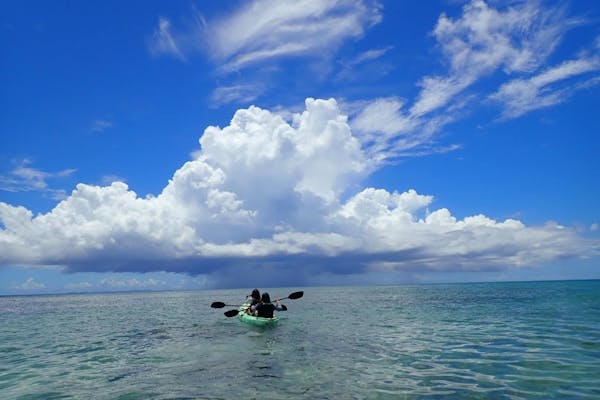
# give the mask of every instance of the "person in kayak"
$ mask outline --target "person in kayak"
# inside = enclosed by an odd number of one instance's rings
[[[251,314],[251,307],[259,303],[260,303],[261,298],[259,290],[256,287],[251,293],[251,294],[246,296],[246,301],[244,302],[250,305],[244,310],[246,314]]]
[[[250,306],[256,305],[256,304],[260,303],[261,299],[260,293],[258,289],[255,288],[250,295],[246,296],[246,302],[250,304]]]
[[[255,317],[269,318],[273,318],[274,314],[274,310],[281,311],[287,310],[287,306],[279,304],[279,300],[276,300],[276,304],[272,304],[270,298],[269,294],[265,292],[261,295],[261,300],[258,304],[251,306],[251,311]]]

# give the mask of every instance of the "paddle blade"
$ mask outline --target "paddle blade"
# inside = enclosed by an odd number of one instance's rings
[[[299,291],[297,292],[291,293],[288,298],[291,299],[297,299],[303,297],[304,292],[303,291]]]
[[[227,317],[233,317],[237,315],[238,315],[238,310],[231,310],[224,312],[224,315]]]
[[[282,311],[287,311],[287,307],[285,305],[281,305],[282,309]]]
[[[226,306],[226,304],[222,302],[214,302],[211,304],[211,308],[222,308]]]

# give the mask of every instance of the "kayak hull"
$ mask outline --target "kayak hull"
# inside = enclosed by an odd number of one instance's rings
[[[260,327],[265,327],[274,326],[279,322],[279,317],[268,318],[256,317],[251,315],[246,312],[250,304],[243,304],[239,309],[238,318],[243,322],[250,325]]]

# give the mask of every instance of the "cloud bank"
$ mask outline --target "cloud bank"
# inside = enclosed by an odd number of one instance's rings
[[[366,152],[334,100],[306,99],[305,110],[287,121],[277,114],[254,106],[238,110],[227,127],[208,127],[201,137],[197,157],[177,170],[159,195],[140,197],[120,181],[102,187],[81,184],[50,212],[34,216],[27,208],[0,203],[0,265],[60,265],[67,271],[157,271],[182,272],[194,275],[246,270],[249,265],[259,265],[290,274],[344,274],[368,271],[429,270],[485,270],[536,265],[563,257],[589,256],[598,251],[598,243],[583,239],[572,229],[555,224],[529,227],[516,220],[497,221],[481,214],[458,220],[447,208],[433,209],[434,197],[411,190],[401,193],[375,188],[362,188],[361,184],[378,163]]]

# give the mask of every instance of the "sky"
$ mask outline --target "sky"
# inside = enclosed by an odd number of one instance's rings
[[[0,295],[137,290],[188,290],[237,287],[352,285],[600,278],[600,5],[595,1],[463,1],[411,2],[356,0],[266,0],[215,2],[186,1],[2,2],[0,31]]]

